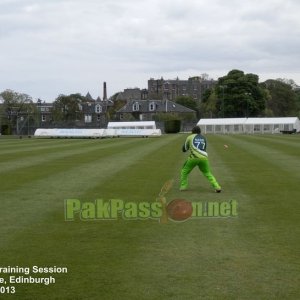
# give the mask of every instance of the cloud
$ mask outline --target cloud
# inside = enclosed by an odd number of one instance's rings
[[[215,76],[223,76],[229,71],[234,68],[258,74],[273,75],[277,77],[294,76],[294,80],[300,84],[299,65],[300,2],[291,0],[255,0],[247,2],[234,0],[223,1],[219,0],[206,1],[200,0],[122,0],[89,0],[85,1],[73,0],[2,0],[0,6],[0,61],[2,68],[0,79],[0,89],[10,88],[19,91],[21,90],[35,97],[54,99],[59,93],[85,92],[89,91],[99,96],[103,80],[108,82],[108,90],[111,94],[131,86],[146,87],[148,78],[156,76],[190,76],[205,73]]]

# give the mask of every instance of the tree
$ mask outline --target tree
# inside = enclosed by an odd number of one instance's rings
[[[300,117],[300,89],[296,89],[295,91],[296,97],[296,117],[297,115],[299,119]]]
[[[4,90],[0,95],[2,98],[3,105],[8,113],[8,115],[14,115],[14,113],[25,111],[32,110],[34,106],[33,104],[32,97],[26,94],[16,92],[12,90]]]
[[[111,121],[112,120],[116,119],[116,115],[117,111],[123,107],[126,103],[126,101],[124,100],[116,100],[117,95],[116,93],[113,97],[114,100],[112,100],[113,102],[113,106],[108,107],[108,117]],[[129,120],[135,119],[134,118],[132,115],[132,119]]]
[[[121,92],[118,92],[116,93],[109,98],[109,100],[114,101],[112,102],[116,101],[118,96]]]
[[[297,88],[297,85],[293,79],[279,78],[275,80],[285,83],[289,85],[294,89]]]
[[[239,70],[231,70],[227,75],[218,79],[218,83],[215,88],[218,99],[217,100],[216,107],[219,112],[219,117],[241,117],[258,116],[263,115],[265,107],[266,95],[263,89],[259,84],[257,75],[249,73],[250,74],[244,74],[244,72]]]
[[[176,96],[175,102],[191,109],[197,111],[197,102],[190,96],[178,96],[177,98]]]
[[[21,134],[20,133],[25,125],[28,127],[34,123],[35,123],[36,119],[35,117],[37,112],[36,107],[33,102],[32,97],[28,95],[23,93],[19,93],[9,89],[4,91],[0,95],[2,97],[2,101],[0,115],[1,113],[1,124],[9,128],[9,132],[15,129],[16,134]]]
[[[208,89],[210,90],[206,90],[203,96],[202,101],[200,105],[200,114],[201,118],[213,118],[218,116],[218,114],[216,106],[217,101],[217,97],[215,89]]]
[[[54,122],[62,122],[71,123],[77,120],[78,120],[82,119],[83,115],[81,103],[88,101],[87,100],[84,96],[78,93],[77,94],[63,95],[59,95],[54,102],[53,107],[53,118]]]
[[[283,116],[294,116],[297,112],[297,95],[290,84],[284,82],[280,80],[274,80],[270,79],[261,84],[263,87],[267,89],[270,96],[267,101],[266,106],[267,109],[272,112],[275,117]]]

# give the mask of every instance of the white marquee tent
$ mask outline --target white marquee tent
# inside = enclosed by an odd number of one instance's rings
[[[131,122],[109,122],[105,131],[105,136],[159,136],[161,135],[161,131],[160,129],[156,129],[156,125],[155,121],[133,121]]]
[[[36,129],[34,136],[36,137],[40,137],[73,138],[96,138],[109,137],[132,136],[142,136],[140,137],[149,136],[161,136],[161,129],[156,129],[156,125],[154,121],[138,121],[136,122],[109,122],[107,128],[107,129],[96,128],[96,129],[65,128],[40,128]]]
[[[127,121],[125,122],[109,122],[107,126],[108,129],[156,129],[156,125],[155,121]]]
[[[220,133],[224,134],[241,133],[253,134],[254,133],[269,133],[292,132],[300,132],[300,122],[298,117],[280,117],[278,118],[231,118],[209,119],[200,119],[197,124],[201,127],[203,133]]]

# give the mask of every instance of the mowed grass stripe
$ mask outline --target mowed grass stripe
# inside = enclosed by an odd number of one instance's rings
[[[71,296],[64,299],[72,299],[76,298],[80,291],[73,288],[78,285],[78,281],[88,285],[91,292],[93,286],[95,299],[99,297],[96,291],[99,284],[102,278],[98,272],[99,261],[95,256],[99,257],[103,254],[102,249],[106,253],[108,249],[111,254],[116,253],[111,250],[109,242],[110,238],[118,242],[114,250],[123,249],[127,249],[123,242],[117,241],[117,237],[123,235],[128,237],[128,246],[132,244],[129,239],[128,230],[123,230],[124,224],[120,227],[118,223],[103,223],[104,228],[99,228],[99,223],[93,231],[88,224],[81,225],[78,229],[77,223],[68,223],[64,222],[62,213],[63,209],[63,205],[58,205],[59,210],[54,211],[43,212],[43,219],[37,218],[33,222],[38,226],[22,227],[14,237],[18,243],[23,244],[22,249],[22,255],[28,256],[27,264],[31,265],[36,264],[45,264],[45,260],[50,264],[60,264],[71,265],[72,275],[68,277],[68,280],[60,284],[56,284],[55,288],[66,291]],[[130,158],[134,157],[136,161],[147,161],[148,158],[160,151],[161,146],[157,139],[150,152],[142,147],[136,147],[136,152],[131,150],[127,158],[126,151],[124,159],[128,160],[129,164],[125,170],[131,170],[135,168],[130,166]],[[16,262],[22,257],[13,242],[2,249],[2,253],[7,258],[6,261]],[[114,189],[117,190],[120,182],[118,173],[113,180],[107,171],[103,177],[98,179],[101,182],[106,180],[115,181]],[[35,287],[35,294],[42,298],[49,296],[53,292],[46,293],[41,289]],[[83,264],[78,261],[75,264],[74,257],[78,255],[76,261],[79,257],[90,256],[89,262]],[[77,253],[80,244],[84,245],[88,245],[83,256]],[[26,286],[21,290],[23,299],[26,299]],[[54,254],[47,257],[41,257],[38,253],[50,253]],[[103,274],[109,264],[106,264],[101,266],[101,274]],[[172,146],[173,137],[163,143]],[[92,276],[97,276],[97,281],[91,280],[91,277],[85,274],[95,274]],[[122,164],[117,163],[118,171],[122,170]],[[82,196],[78,192],[77,197],[81,199],[87,199]],[[104,238],[108,241],[106,245],[101,244]],[[98,195],[101,195],[101,187],[98,191]],[[119,261],[112,256],[112,261]],[[157,187],[161,188],[161,183],[159,182]],[[125,182],[121,183],[124,185],[128,180],[128,176]],[[84,188],[89,188],[83,183]],[[142,156],[136,153],[144,153]],[[55,213],[55,219],[51,216]],[[103,280],[109,280],[105,276]],[[139,142],[134,139],[134,143]],[[117,229],[113,230],[117,224]],[[90,175],[90,180],[93,180]],[[28,237],[31,237],[29,242]],[[57,242],[53,243],[54,239]]]
[[[217,136],[213,138],[219,143],[214,149],[224,160],[228,165],[231,174],[235,174],[236,188],[244,192],[237,198],[239,211],[238,226],[231,229],[231,238],[238,242],[228,255],[234,255],[233,259],[235,270],[240,282],[244,287],[253,286],[253,296],[280,298],[286,296],[296,295],[298,289],[297,280],[298,276],[297,269],[294,263],[298,255],[296,250],[298,245],[299,227],[295,226],[299,221],[298,215],[299,207],[298,194],[299,196],[298,178],[289,171],[295,162],[295,157],[289,157],[289,163],[281,168],[274,164],[273,157],[265,156],[266,147],[253,143],[252,147],[248,144],[257,138],[251,136]],[[228,143],[228,149],[221,146]],[[251,294],[248,289],[248,298],[251,299]],[[273,151],[271,143],[269,151]],[[285,290],[286,294],[281,291]]]
[[[4,138],[3,137],[2,142],[0,138],[0,154],[7,154],[15,152],[24,151],[28,150],[26,149],[31,149],[33,145],[34,145],[42,150],[44,148],[51,147],[55,147],[56,143],[60,143],[64,145],[65,146],[67,146],[67,141],[69,140],[59,139],[40,139],[36,138],[26,139],[14,139],[12,140]],[[69,139],[70,143],[74,141],[73,139]]]
[[[155,236],[152,230],[147,230],[146,223],[140,223],[144,230],[142,236],[134,224],[127,224],[133,232],[121,230],[120,236],[129,236],[127,260],[117,259],[116,264],[121,275],[116,277],[111,270],[115,269],[113,263],[108,265],[112,268],[106,269],[110,277],[114,277],[119,282],[124,282],[124,287],[128,287],[127,293],[129,298],[133,296],[129,291],[135,288],[133,278],[139,282],[139,287],[149,295],[149,299],[161,297],[168,299],[176,298],[180,299],[190,297],[197,299],[197,295],[204,297],[219,297],[221,289],[222,299],[238,297],[240,286],[246,287],[248,296],[244,295],[245,299],[251,299],[258,295],[264,297],[268,295],[286,295],[274,279],[278,266],[274,265],[267,255],[262,255],[262,250],[254,242],[256,238],[255,226],[249,230],[254,239],[249,241],[242,231],[243,226],[248,227],[255,218],[257,211],[252,202],[253,194],[236,180],[232,179],[236,176],[236,171],[227,161],[228,157],[224,156],[224,148],[218,137],[214,138],[208,137],[211,142],[210,153],[212,168],[217,165],[222,165],[215,175],[221,175],[220,170],[225,169],[219,180],[224,182],[224,193],[217,195],[212,193],[205,185],[205,179],[201,180],[197,170],[190,175],[195,184],[184,194],[172,190],[171,195],[191,200],[213,200],[217,201],[228,200],[233,196],[240,202],[241,214],[237,219],[202,220],[194,220],[180,224],[169,223],[166,227],[157,227]],[[288,269],[294,273],[284,281],[284,285],[289,288],[291,294],[296,288],[294,275],[295,269],[289,262],[296,257],[293,255],[290,259],[279,264],[282,269]],[[124,276],[129,263],[135,266],[131,271],[131,278]],[[218,290],[212,290],[211,281],[218,282]],[[231,174],[230,183],[230,190],[228,190],[228,174],[229,170]],[[265,230],[272,230],[272,226],[266,226]],[[160,279],[153,279],[153,272]],[[262,270],[262,266],[267,266],[267,271]],[[130,247],[130,243],[134,240],[134,247]],[[278,251],[275,251],[274,256],[278,257]],[[271,276],[267,281],[264,276]],[[148,270],[142,274],[140,270]],[[234,153],[230,160],[235,158]],[[111,256],[112,262],[116,260]],[[180,150],[176,147],[173,151]],[[246,158],[249,153],[245,153]]]
[[[139,157],[134,154],[132,155],[130,168],[120,170],[115,173],[116,180],[112,180],[109,178],[103,182],[99,182],[99,184],[87,192],[85,196],[88,199],[95,199],[95,197],[100,196],[106,199],[122,197],[121,198],[126,201],[133,201],[137,202],[144,201],[155,201],[162,187],[166,181],[173,180],[173,185],[168,194],[170,194],[174,191],[179,192],[179,182],[180,170],[184,157],[179,159],[181,152],[181,146],[186,136],[181,135],[165,136],[163,138],[168,142],[142,157]],[[104,191],[100,194],[99,196],[99,191]]]
[[[27,174],[21,174],[21,178],[11,176],[8,180],[6,177],[6,189],[1,184],[1,202],[4,208],[1,212],[0,229],[7,231],[6,233],[1,234],[1,238],[5,239],[9,237],[8,231],[19,229],[22,230],[24,224],[29,224],[38,220],[47,212],[55,210],[59,208],[59,212],[63,213],[63,203],[64,199],[75,197],[80,197],[86,190],[91,188],[101,182],[113,178],[115,173],[130,166],[132,162],[133,155],[136,159],[141,159],[148,154],[156,151],[163,145],[170,141],[170,139],[128,139],[128,144],[120,148],[114,143],[111,148],[101,153],[94,151],[87,153],[79,161],[77,156],[61,161],[57,160],[54,166],[53,162],[46,168],[44,164],[39,167],[45,170],[37,175],[35,169],[29,169]],[[21,180],[20,184],[17,183]]]
[[[71,147],[76,144],[77,146],[88,144],[94,141],[100,141],[98,140],[76,139],[31,139],[30,142],[23,143],[24,140],[17,141],[13,144],[11,144],[7,147],[0,147],[0,161],[11,157],[15,158],[16,155],[29,154],[30,156],[31,151],[36,151],[37,153],[42,152],[45,150],[50,151],[50,149],[56,150],[58,148],[66,148]]]
[[[191,280],[196,291],[198,286],[198,294],[205,299],[236,299],[252,299],[262,291],[266,287],[261,287],[254,291],[247,289],[252,285],[256,283],[256,273],[247,272],[246,269],[252,267],[254,262],[257,258],[246,239],[241,233],[240,227],[248,226],[256,213],[251,200],[252,196],[250,192],[240,185],[238,179],[240,175],[233,167],[232,161],[236,161],[236,152],[228,151],[224,146],[223,140],[219,136],[213,135],[207,135],[209,159],[210,159],[211,170],[218,180],[222,187],[222,194],[213,194],[210,189],[206,191],[202,186],[207,184],[205,179],[199,179],[198,169],[195,175],[197,178],[193,189],[201,180],[202,190],[197,192],[193,191],[192,196],[196,201],[215,201],[219,202],[233,200],[238,201],[238,217],[226,219],[210,219],[192,220],[200,225],[197,239],[197,230],[194,234],[194,244],[193,247],[196,255],[190,265],[187,274],[197,274],[197,270],[200,275],[190,278],[188,275],[187,280]],[[180,276],[176,276],[177,285],[180,286]],[[215,289],[211,288],[210,281],[215,283]],[[239,291],[241,286],[247,290],[247,292]],[[195,293],[190,295],[196,299]]]
[[[266,155],[266,153],[274,151],[270,143],[270,149],[264,146],[252,142],[253,137],[229,136],[218,136],[220,146],[215,149],[225,160],[235,177],[237,189],[242,189],[247,196],[251,199],[252,209],[248,211],[247,216],[257,218],[261,215],[267,215],[271,222],[279,223],[282,218],[286,221],[292,223],[295,221],[297,215],[295,209],[289,210],[290,208],[299,205],[298,197],[299,191],[299,173],[293,173],[292,171],[299,161],[292,156],[284,155],[284,151],[280,151],[282,160],[286,163],[278,163],[272,154]],[[228,143],[229,149],[222,149],[222,143]],[[265,214],[266,210],[270,213]],[[275,151],[277,157],[278,152]]]
[[[55,153],[61,150],[88,147],[93,144],[106,144],[113,143],[113,139],[64,139],[66,140],[61,139],[49,140],[42,139],[38,140],[32,140],[31,144],[25,147],[20,143],[14,144],[11,148],[4,152],[0,151],[0,162],[2,161],[4,162],[11,159],[15,160],[19,157],[34,156],[34,154],[40,155],[44,153],[44,152],[49,153]],[[47,141],[53,141],[50,143]]]
[[[222,188],[222,193],[217,196],[220,201],[224,201],[230,199],[235,200],[242,201],[243,206],[238,208],[241,213],[246,207],[250,208],[251,204],[249,201],[250,200],[250,196],[247,191],[243,189],[243,187],[238,184],[237,174],[232,165],[238,163],[238,164],[242,163],[236,157],[237,153],[232,151],[228,151],[224,146],[224,142],[219,136],[215,135],[207,135],[208,145],[208,151],[211,170],[214,175],[217,179]],[[210,200],[216,199],[216,195],[211,195]]]
[[[95,151],[99,151],[99,156],[101,155],[101,151],[106,148],[110,148],[112,143],[115,143],[111,140],[100,140],[92,141],[94,140],[84,141],[85,142],[74,141],[70,144],[64,145],[60,142],[57,146],[53,146],[48,148],[44,148],[42,152],[38,150],[33,146],[30,150],[10,154],[3,157],[4,159],[2,163],[0,160],[0,173],[14,172],[19,169],[26,168],[31,168],[35,166],[44,164],[47,168],[47,163],[56,162],[54,161],[59,160],[77,155],[84,154],[84,157],[89,156],[88,152]],[[130,141],[125,139],[121,139],[118,141],[118,145],[121,146],[132,143]],[[7,160],[7,156],[9,158],[7,162]]]
[[[108,222],[92,222],[88,223],[76,222],[66,223],[61,220],[61,214],[56,210],[54,215],[50,212],[42,227],[27,230],[18,236],[19,241],[25,241],[27,236],[35,235],[35,240],[31,244],[24,247],[23,252],[32,252],[39,244],[39,252],[50,251],[54,246],[52,241],[56,239],[55,249],[56,257],[47,259],[56,264],[58,258],[68,265],[72,264],[72,276],[60,287],[70,292],[69,299],[81,293],[72,290],[78,281],[89,286],[89,291],[84,291],[86,297],[91,297],[92,291],[98,290],[99,282],[103,283],[102,290],[105,299],[116,299],[123,289],[122,298],[133,299],[136,294],[143,295],[146,290],[150,298],[162,296],[170,292],[161,292],[161,286],[157,284],[157,280],[153,280],[153,272],[157,272],[157,268],[162,263],[166,268],[175,249],[168,249],[176,242],[171,235],[178,234],[170,228],[167,232],[161,231],[162,227],[157,221],[135,222],[130,221]],[[163,146],[156,145],[155,151],[149,152],[142,156],[138,156],[131,152],[133,162],[127,167],[116,172],[113,179],[109,177],[102,181],[95,187],[81,195],[81,199],[92,200],[97,196],[110,195],[110,190],[114,191],[114,195],[128,201],[154,201],[165,181],[178,175],[180,162],[178,159],[181,149],[182,136],[168,136]],[[79,251],[83,251],[77,245],[87,245],[84,253],[90,257],[87,262],[74,261],[75,256],[81,261]],[[13,249],[5,250],[10,256],[14,257],[18,254]],[[83,274],[92,274],[98,278],[95,282],[89,277]],[[139,273],[143,265],[147,270],[146,274]],[[159,278],[163,279],[167,274],[163,271]],[[192,248],[184,257],[193,252]],[[138,286],[135,282],[140,276]],[[130,278],[125,274],[131,272]],[[39,232],[39,228],[43,228],[42,233]],[[43,233],[48,237],[44,240]],[[93,292],[96,300],[97,293]],[[118,281],[119,288],[115,288]],[[163,262],[164,257],[169,259]],[[156,229],[153,233],[153,225]],[[153,255],[157,258],[153,261]],[[61,226],[68,229],[63,230]],[[174,187],[178,192],[178,187]]]
[[[159,224],[155,221],[121,221],[117,223],[100,222],[95,224],[91,223],[88,228],[72,223],[80,233],[82,243],[86,242],[87,231],[92,232],[95,237],[90,243],[91,248],[97,247],[97,241],[104,241],[97,253],[101,257],[105,257],[105,264],[101,265],[101,272],[98,277],[101,282],[107,283],[109,278],[110,285],[103,287],[103,292],[107,294],[107,299],[115,299],[122,289],[122,295],[128,299],[137,299],[136,294],[143,295],[141,299],[185,299],[191,297],[196,300],[199,295],[206,297],[209,293],[216,296],[219,291],[213,292],[210,287],[212,279],[219,283],[224,282],[224,274],[230,270],[229,260],[232,249],[228,249],[228,243],[232,248],[232,224],[238,220],[204,220],[195,220],[180,224],[171,222],[166,225]],[[188,192],[182,193],[178,190],[178,180],[181,166],[187,155],[181,155],[181,147],[185,137],[180,135],[178,140],[174,143],[159,149],[159,155],[154,155],[165,159],[158,160],[151,156],[118,174],[118,185],[106,185],[104,190],[114,190],[117,195],[123,194],[127,201],[154,201],[164,181],[170,178],[175,178],[175,183],[170,193],[166,196],[169,201],[175,198],[182,198],[199,201],[210,200],[228,200],[228,195],[216,194],[210,189],[201,187],[207,185],[206,179],[201,179],[201,174],[196,172],[190,175],[198,178],[198,186],[194,185]],[[95,261],[87,266],[86,272],[97,272],[97,265]],[[211,260],[214,268],[219,267],[221,271],[211,272],[208,265]],[[227,290],[234,291],[237,287],[234,283],[234,274],[230,279],[232,287]],[[89,191],[88,199],[94,198],[98,194]],[[140,174],[142,169],[148,170],[146,178]],[[224,284],[220,284],[222,292],[228,281]],[[219,244],[222,239],[226,239],[223,245]],[[139,179],[131,182],[129,178]],[[118,284],[119,288],[111,289]],[[123,253],[123,255],[116,255],[116,253]],[[129,271],[131,276],[126,276]],[[107,197],[111,196],[109,191]],[[118,272],[115,272],[117,266]]]
[[[244,188],[251,190],[260,191],[260,194],[264,195],[265,191],[269,191],[272,196],[275,191],[283,196],[288,191],[289,193],[298,192],[299,171],[299,165],[300,161],[298,157],[290,154],[290,153],[294,154],[294,148],[288,150],[287,146],[283,146],[282,149],[274,150],[272,143],[264,144],[252,142],[252,137],[247,138],[244,136],[220,136],[221,142],[227,142],[229,146],[228,150],[223,152],[224,154],[232,157],[232,168],[237,169],[242,176],[239,177],[239,181],[243,181]],[[247,181],[248,176],[252,180],[248,182]],[[229,153],[233,152],[234,156]]]
[[[9,149],[9,150],[16,145],[21,145],[25,147],[29,144],[32,144],[32,141],[36,139],[23,139],[15,138],[11,139],[9,138],[3,137],[1,138],[0,139],[0,151],[3,150]],[[51,143],[51,140],[46,139],[43,140],[48,141],[46,140],[50,141],[48,142]]]
[[[99,196],[104,198],[116,196],[129,201],[147,201],[155,198],[165,180],[171,178],[178,182],[180,168],[187,155],[180,153],[184,135],[161,137],[166,140],[162,144],[156,140],[148,148],[141,145],[124,151],[126,155],[118,161],[104,164],[106,174],[98,174],[91,162],[67,171],[64,178],[60,173],[55,180],[53,173],[47,185],[46,178],[30,191],[30,183],[19,191],[35,198],[25,210],[23,217],[28,219],[10,231],[12,240],[1,248],[1,256],[7,264],[32,265],[67,265],[70,271],[67,276],[59,276],[55,287],[23,286],[18,289],[22,299],[51,299],[54,293],[64,299],[118,299],[121,294],[123,299],[285,299],[295,299],[299,291],[296,252],[297,232],[290,229],[299,221],[289,220],[289,215],[276,213],[276,205],[281,209],[279,187],[263,190],[256,172],[248,172],[249,166],[252,171],[263,162],[271,177],[264,180],[271,185],[274,168],[263,156],[255,160],[251,149],[247,150],[241,141],[229,145],[229,149],[224,149],[224,136],[208,136],[210,160],[213,172],[223,186],[222,194],[215,194],[196,169],[191,174],[191,190],[185,193],[180,193],[176,184],[166,196],[168,200],[179,198],[200,201],[211,200],[220,201],[229,200],[234,196],[239,203],[239,218],[190,220],[183,223],[160,224],[153,220],[140,221],[90,222],[63,222],[61,196],[73,194],[78,199],[90,201]],[[11,221],[7,219],[6,225],[15,221],[22,215],[17,205],[10,213]],[[43,188],[46,196],[45,200],[34,193]],[[286,209],[296,209],[295,203],[286,201]],[[10,207],[16,202],[24,200],[11,198]],[[54,184],[58,184],[58,192],[53,190]],[[82,172],[82,177],[72,172]],[[141,151],[146,155],[139,155]]]
[[[286,145],[288,144],[291,146],[300,147],[300,136],[299,134],[295,135],[279,135],[275,134],[271,135],[267,134],[269,135],[262,134],[264,135],[252,135],[248,136],[254,139],[262,139],[270,142],[271,143],[277,143],[282,145]]]
[[[284,151],[280,151],[280,155],[281,161],[279,162],[277,150],[273,156],[271,147],[268,152],[267,146],[257,145],[249,145],[252,138],[251,136],[247,142],[236,135],[235,137],[229,137],[233,147],[240,147],[240,158],[243,164],[233,164],[233,169],[240,174],[238,182],[251,196],[254,210],[255,209],[253,217],[256,222],[258,232],[263,233],[257,237],[262,243],[267,240],[272,239],[279,244],[271,250],[276,252],[285,251],[282,249],[289,249],[289,255],[285,257],[295,259],[295,253],[292,249],[296,249],[298,228],[295,228],[295,223],[299,223],[298,213],[299,209],[299,172],[293,172],[299,161],[292,156],[284,155]],[[247,160],[241,157],[242,155],[247,156]],[[291,231],[289,235],[286,235],[287,230]]]
[[[295,140],[297,140],[296,144],[294,140],[288,139],[283,137],[285,136],[280,136],[276,135],[272,137],[270,136],[265,136],[262,135],[258,136],[239,136],[239,140],[244,140],[252,144],[264,146],[268,148],[268,152],[265,153],[267,154],[271,152],[271,153],[275,150],[282,153],[284,155],[288,155],[293,156],[300,161],[300,153],[299,155],[300,147],[300,139]]]
[[[291,179],[300,178],[300,173],[298,172],[300,167],[300,158],[298,150],[294,146],[290,146],[289,144],[278,146],[277,147],[276,142],[271,143],[262,139],[255,139],[255,137],[251,136],[247,138],[246,136],[231,136],[227,138],[223,137],[223,142],[232,142],[234,146],[237,146],[248,152],[253,156],[251,161],[260,160],[267,162],[267,164],[262,163],[258,170],[262,176],[265,170],[265,166],[271,165],[279,168],[281,172],[287,172],[286,176],[293,174],[293,178],[292,176]],[[265,173],[265,178],[267,175]]]
[[[118,147],[112,146],[105,147],[101,144],[91,144],[84,148],[76,149],[70,149],[66,152],[61,152],[48,155],[44,155],[39,159],[35,157],[22,163],[25,167],[18,168],[18,163],[15,167],[12,163],[7,167],[11,170],[6,172],[0,189],[14,189],[34,180],[39,180],[45,176],[49,176],[52,174],[57,174],[61,172],[65,172],[70,169],[75,168],[78,163],[78,165],[95,161],[107,159],[111,156],[115,155],[120,156],[120,150],[124,147],[134,148],[135,146],[131,140],[120,140]],[[144,144],[142,140],[140,144]]]

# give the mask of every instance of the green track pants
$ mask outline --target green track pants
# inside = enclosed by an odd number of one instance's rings
[[[221,188],[217,181],[213,175],[210,170],[209,163],[208,159],[205,157],[203,158],[188,158],[183,167],[181,171],[181,178],[180,189],[185,190],[183,189],[187,189],[188,185],[188,176],[190,172],[194,169],[197,165],[199,169],[208,180],[214,189],[219,189]]]

